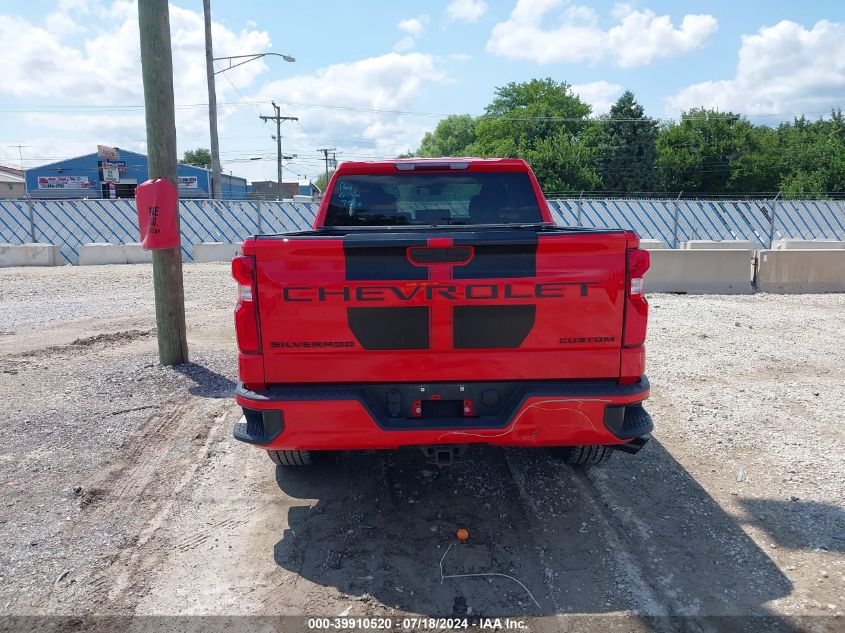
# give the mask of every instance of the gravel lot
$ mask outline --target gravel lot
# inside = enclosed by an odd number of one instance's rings
[[[440,470],[427,466],[416,451],[351,455],[326,468],[293,474],[275,470],[265,455],[230,438],[237,412],[230,397],[236,376],[231,314],[235,289],[226,264],[185,266],[191,365],[164,369],[157,364],[150,268],[146,265],[0,270],[0,384],[5,432],[0,457],[0,615],[344,615],[467,614],[533,618],[538,630],[566,630],[568,619],[597,632],[623,622],[626,630],[725,629],[842,630],[845,607],[845,443],[845,295],[652,296],[649,340],[650,409],[657,423],[653,441],[638,456],[616,455],[606,467],[585,472],[568,469],[538,452],[475,447],[462,465]],[[753,619],[665,620],[662,616],[767,616]],[[450,547],[460,525],[471,532],[469,544]],[[504,573],[523,584],[501,576],[444,577],[440,575]]]

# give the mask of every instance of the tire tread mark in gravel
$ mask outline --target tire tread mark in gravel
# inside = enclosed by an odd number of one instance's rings
[[[659,598],[661,593],[646,580],[647,576],[636,562],[627,545],[627,538],[613,527],[613,517],[608,517],[606,501],[600,499],[597,489],[592,484],[588,476],[569,467],[568,472],[572,473],[572,479],[580,493],[580,499],[593,509],[603,532],[603,538],[612,552],[616,571],[627,576],[629,585],[638,589],[638,606],[649,615],[666,615],[669,611]],[[532,518],[536,524],[542,526],[541,512],[537,506],[534,496],[528,492],[524,475],[513,463],[514,455],[512,451],[505,450],[505,460],[520,495],[520,500],[526,511],[526,515]],[[552,593],[551,598],[558,613],[562,613],[560,606],[555,601]],[[663,630],[660,624],[655,621],[656,630]],[[546,564],[544,556],[541,550],[541,563]],[[565,620],[560,625],[565,628]]]
[[[215,441],[220,442],[226,437],[229,427],[225,424],[228,406],[202,400],[194,401],[195,407],[191,408],[187,402],[180,405],[186,412],[180,420],[180,424],[174,425],[175,429],[168,434],[168,439],[192,416],[202,416],[207,415],[215,420],[215,432],[209,432],[202,444],[192,452],[191,459],[181,473],[175,473],[175,482],[168,496],[160,505],[156,504],[154,512],[145,523],[138,536],[136,544],[130,549],[123,551],[125,563],[109,592],[109,602],[113,604],[118,598],[146,593],[150,587],[142,587],[142,591],[127,591],[136,588],[138,576],[143,578],[144,572],[152,567],[167,551],[160,546],[152,551],[146,551],[145,547],[164,523],[180,495],[194,477],[210,447]]]
[[[574,478],[596,506],[601,511],[603,523],[614,531],[617,540],[621,543],[631,540],[626,534],[636,532],[642,536],[647,541],[648,530],[637,517],[630,512],[612,513],[611,508],[624,508],[625,504],[617,499],[610,487],[606,484],[607,474],[601,471],[575,472]],[[678,597],[667,576],[645,574],[641,566],[635,563],[633,557],[628,555],[628,561],[622,561],[625,566],[633,565],[644,584],[647,578],[654,580],[646,585],[649,589],[653,600],[657,602],[657,595],[662,598],[661,612],[655,615],[680,614],[689,613],[690,603]],[[675,621],[676,626],[684,626],[684,630],[697,631],[701,630],[693,618],[684,618]],[[614,523],[623,525],[622,529],[610,528]],[[644,605],[649,615],[653,615],[648,606]],[[649,555],[654,555],[650,550]]]
[[[212,524],[205,528],[193,533],[175,543],[174,547],[179,550],[186,552],[197,548],[214,536],[225,530],[229,530],[248,523],[248,519],[239,519],[232,517]]]
[[[136,586],[138,577],[143,578],[145,572],[153,566],[167,551],[160,546],[152,551],[146,551],[145,547],[164,523],[182,492],[193,479],[205,456],[214,442],[224,441],[228,434],[229,427],[226,423],[231,407],[221,403],[202,400],[195,400],[177,405],[183,413],[178,423],[165,437],[169,440],[176,436],[185,437],[184,430],[187,421],[207,416],[214,421],[213,432],[209,432],[198,449],[191,451],[191,460],[186,464],[171,490],[169,495],[160,505],[156,504],[153,514],[145,522],[139,534],[135,546],[122,553],[125,563],[109,592],[109,602],[113,604],[119,598],[129,595],[142,595],[145,591],[127,591]],[[156,462],[159,460],[147,460],[147,463]]]
[[[118,465],[104,472],[93,485],[110,490],[90,506],[91,510],[83,509],[66,538],[73,538],[73,532],[89,532],[92,525],[102,527],[103,523],[120,524],[129,520],[123,544],[116,552],[105,557],[102,563],[77,580],[95,590],[95,600],[88,606],[95,613],[99,604],[108,604],[110,610],[127,608],[131,611],[148,588],[139,585],[139,581],[167,549],[159,543],[151,550],[147,545],[165,521],[179,496],[196,474],[212,444],[224,441],[228,437],[226,420],[232,406],[228,403],[185,397],[150,418],[144,427],[130,439],[131,444]],[[146,500],[144,492],[162,481],[173,482],[161,499]],[[207,423],[209,431],[199,446],[185,439],[194,437],[190,426]],[[174,459],[173,450],[180,453]]]
[[[172,407],[154,415],[143,429],[140,437],[132,438],[130,449],[117,471],[109,474],[108,479],[115,482],[109,491],[94,505],[92,517],[100,517],[106,514],[115,516],[129,509],[152,481],[161,462],[167,457],[169,449],[178,443],[182,443],[186,435],[184,427],[191,423],[193,412],[187,400],[183,399]]]

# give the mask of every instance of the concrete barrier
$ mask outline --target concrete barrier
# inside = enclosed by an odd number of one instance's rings
[[[102,243],[88,243],[79,248],[79,265],[135,264],[152,263],[152,251],[145,251],[139,243],[120,244]]]
[[[35,266],[56,266],[61,263],[60,246],[44,243],[28,243],[23,245],[0,244],[0,267]]]
[[[140,243],[130,243],[123,246],[126,259],[126,263],[130,264],[147,263],[152,263],[152,251],[143,249]]]
[[[658,250],[667,249],[668,247],[662,240],[650,239],[640,239],[640,248],[647,250]]]
[[[825,240],[782,239],[784,240],[773,240],[771,250],[828,250],[845,249],[845,241]]]
[[[757,253],[756,287],[764,292],[789,294],[794,293],[822,293],[845,292],[845,250],[833,249],[829,250],[762,250]]]
[[[126,255],[122,245],[116,245],[109,243],[90,243],[82,245],[79,249],[79,265],[94,265],[117,264],[127,264]]]
[[[743,240],[725,240],[721,241],[705,240],[691,240],[683,243],[681,248],[688,250],[709,250],[718,249],[741,250],[754,250],[754,246],[751,241]]]
[[[749,294],[755,292],[752,283],[753,263],[753,250],[720,249],[700,250],[667,249],[650,251],[651,266],[645,277],[645,292],[668,292],[698,294]]]
[[[214,242],[210,243],[203,243],[194,245],[193,253],[195,262],[199,263],[208,262],[230,262],[234,257],[240,253],[241,243],[233,243]]]

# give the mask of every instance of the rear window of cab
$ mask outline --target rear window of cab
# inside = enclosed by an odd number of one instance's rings
[[[530,179],[525,172],[467,173],[417,173],[340,176],[335,182],[324,226],[451,225],[520,224],[539,223],[543,221],[537,199]]]

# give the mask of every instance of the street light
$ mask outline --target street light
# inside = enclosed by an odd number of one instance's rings
[[[286,54],[268,52],[266,53],[251,54],[231,56],[213,58],[213,61],[219,61],[228,60],[230,65],[225,68],[214,71],[214,75],[219,74],[236,67],[266,56],[276,56],[281,57],[284,61],[292,63],[296,61],[294,57]],[[232,65],[232,61],[237,59],[241,59],[245,60]]]
[[[289,55],[277,53],[265,53],[249,54],[215,58],[212,49],[211,18],[210,0],[203,0],[205,27],[206,59],[209,100],[210,147],[212,162],[212,198],[220,199],[220,185],[221,169],[219,153],[219,143],[217,127],[217,113],[215,75],[266,56],[277,56],[288,62],[295,62],[295,58]],[[218,71],[214,71],[214,61],[229,60],[229,66]],[[231,60],[243,60],[233,64]]]

